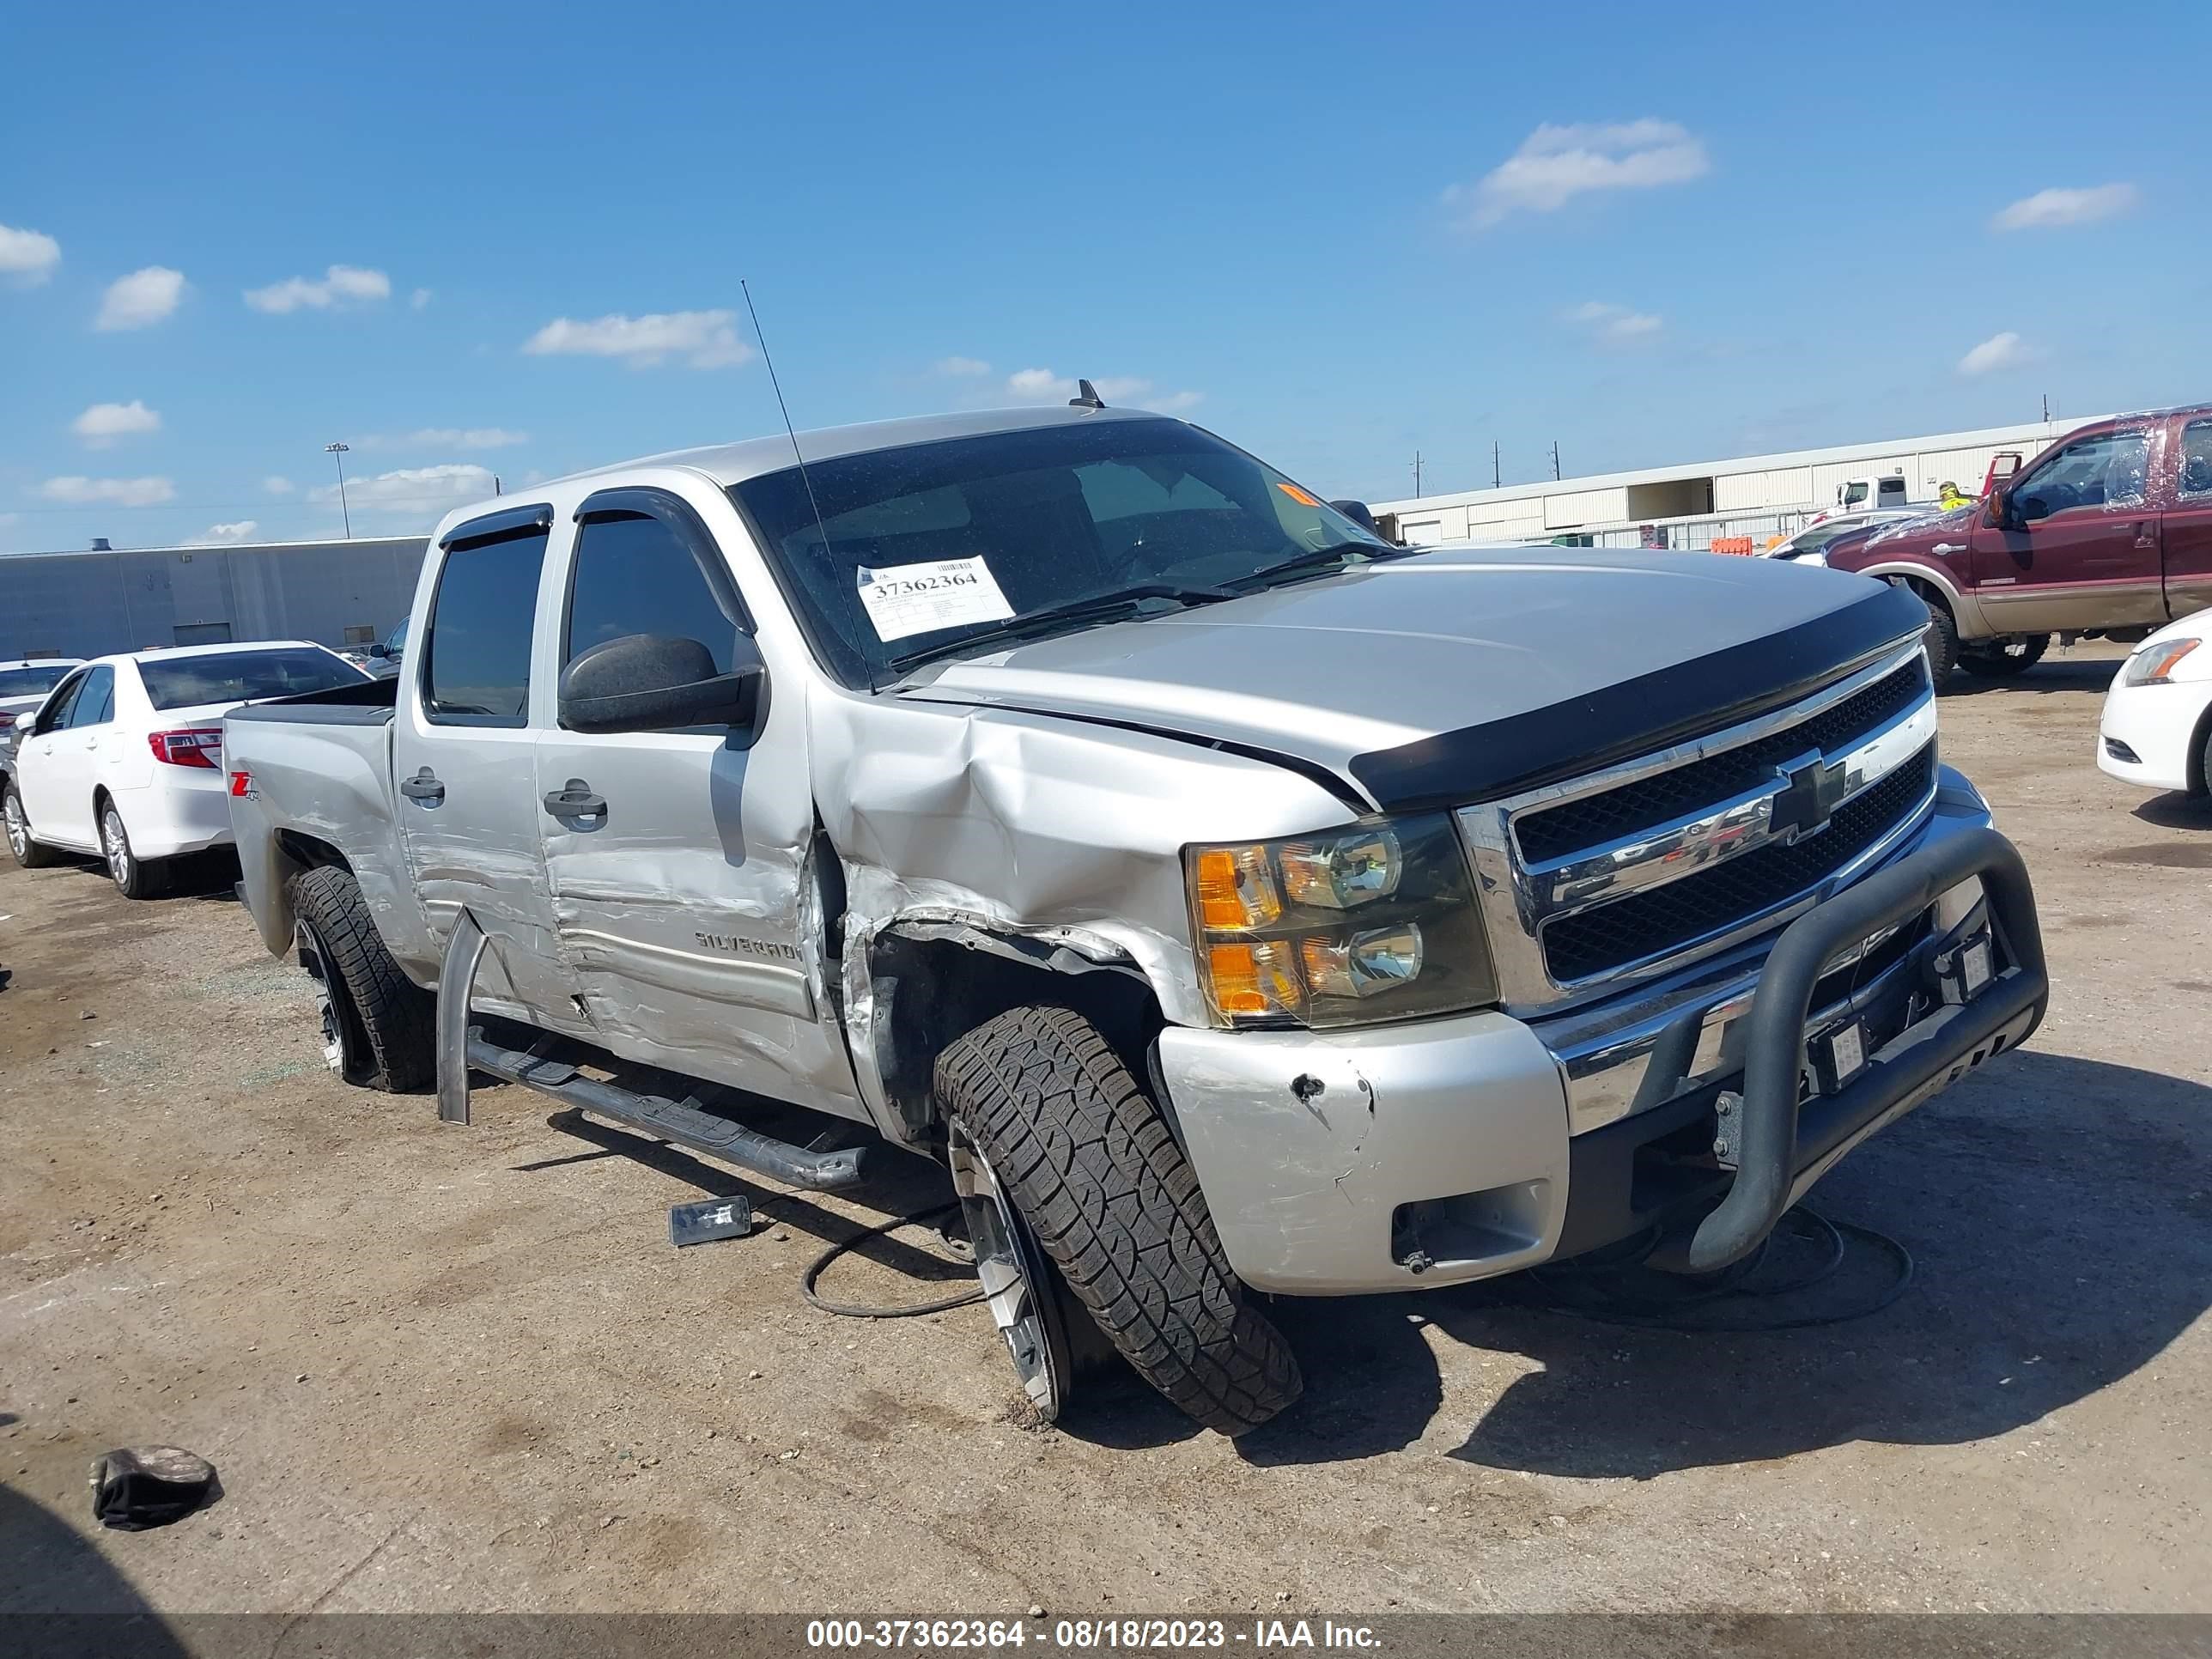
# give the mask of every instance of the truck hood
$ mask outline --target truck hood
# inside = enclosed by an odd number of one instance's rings
[[[1839,536],[1826,545],[1826,560],[1829,568],[1848,570],[1902,554],[1916,556],[1929,554],[1936,544],[1966,544],[1979,507],[1978,501],[1956,509],[1870,525]]]
[[[1863,579],[1770,562],[1650,552],[1449,547],[1200,608],[1030,643],[955,662],[902,695],[909,699],[1031,711],[1151,730],[1291,759],[1355,784],[1363,799],[1386,807],[1480,799],[1668,742],[1671,733],[1723,724],[1730,711],[1773,702],[1925,626],[1917,601]]]

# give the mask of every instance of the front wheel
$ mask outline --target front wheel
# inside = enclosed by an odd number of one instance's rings
[[[2051,635],[2014,635],[1998,639],[1962,645],[1959,647],[1958,665],[1967,672],[1988,678],[2014,678],[2024,673],[2043,658],[2052,641]]]
[[[19,866],[28,870],[46,867],[58,861],[57,854],[33,838],[17,787],[12,778],[6,782],[3,795],[0,795],[0,817],[4,817],[6,835],[11,854]]]
[[[934,1086],[951,1117],[955,1146],[965,1140],[1020,1224],[1108,1340],[1147,1382],[1201,1425],[1233,1436],[1259,1426],[1297,1400],[1303,1386],[1295,1358],[1273,1324],[1243,1302],[1193,1171],[1161,1115],[1097,1030],[1075,1011],[1039,1005],[1011,1010],[958,1038],[938,1057]],[[1000,1319],[1033,1403],[1062,1393],[1048,1325],[1052,1285],[1030,1283],[1025,1297],[1043,1320]],[[1007,1294],[1006,1267],[1019,1267],[1018,1251],[1005,1256],[993,1305],[1018,1316],[1024,1298]],[[986,1261],[985,1241],[976,1239],[979,1270]]]

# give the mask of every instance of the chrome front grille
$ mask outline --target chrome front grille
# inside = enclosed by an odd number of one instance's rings
[[[1475,861],[1508,1004],[1528,1009],[1564,1003],[1631,979],[1669,970],[1785,922],[1877,861],[1926,817],[1936,791],[1936,711],[1923,655],[1914,644],[1784,708],[1656,754],[1510,799],[1464,809],[1459,815]]]

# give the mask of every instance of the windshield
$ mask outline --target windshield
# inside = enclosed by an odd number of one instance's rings
[[[39,696],[51,690],[65,677],[74,665],[64,663],[27,667],[0,669],[0,698]]]
[[[979,648],[1038,613],[1134,589],[1216,589],[1335,547],[1384,556],[1400,552],[1294,483],[1220,440],[1176,420],[1114,420],[1030,428],[860,453],[758,477],[731,490],[756,527],[820,661],[847,686],[878,684],[895,662],[973,638]],[[1069,618],[1069,631],[1100,618]]]
[[[311,646],[215,653],[190,657],[139,660],[138,671],[153,707],[161,709],[261,699],[329,690],[371,678],[333,653]]]

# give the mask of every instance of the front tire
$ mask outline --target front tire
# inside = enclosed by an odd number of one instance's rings
[[[319,983],[319,1017],[322,1045],[330,1068],[349,1084],[395,1093],[429,1087],[436,1076],[435,996],[409,981],[379,935],[356,878],[346,869],[325,866],[302,872],[291,879],[290,892],[299,932],[302,964]]]
[[[11,854],[18,866],[25,869],[38,869],[50,866],[58,861],[58,854],[33,838],[16,783],[10,777],[0,796],[0,816],[4,816],[6,834]]]
[[[100,803],[100,829],[101,852],[112,880],[118,891],[125,898],[136,901],[158,897],[167,889],[167,871],[161,864],[150,864],[137,857],[118,808],[111,799]]]
[[[1927,607],[1929,620],[1923,638],[1933,690],[1941,694],[1959,665],[1960,649],[1955,623],[1945,601],[1913,590]]]
[[[2051,635],[2012,635],[1959,647],[1957,665],[1977,677],[2006,679],[2020,677],[2043,658],[2051,643]]]
[[[1194,1174],[1160,1115],[1097,1030],[1073,1009],[1042,1005],[1012,1009],[958,1038],[938,1058],[934,1084],[958,1133],[975,1146],[1030,1233],[1091,1317],[1138,1373],[1198,1423],[1233,1437],[1261,1425],[1297,1400],[1303,1386],[1294,1356],[1270,1321],[1243,1304],[1241,1288],[1228,1266]]]

